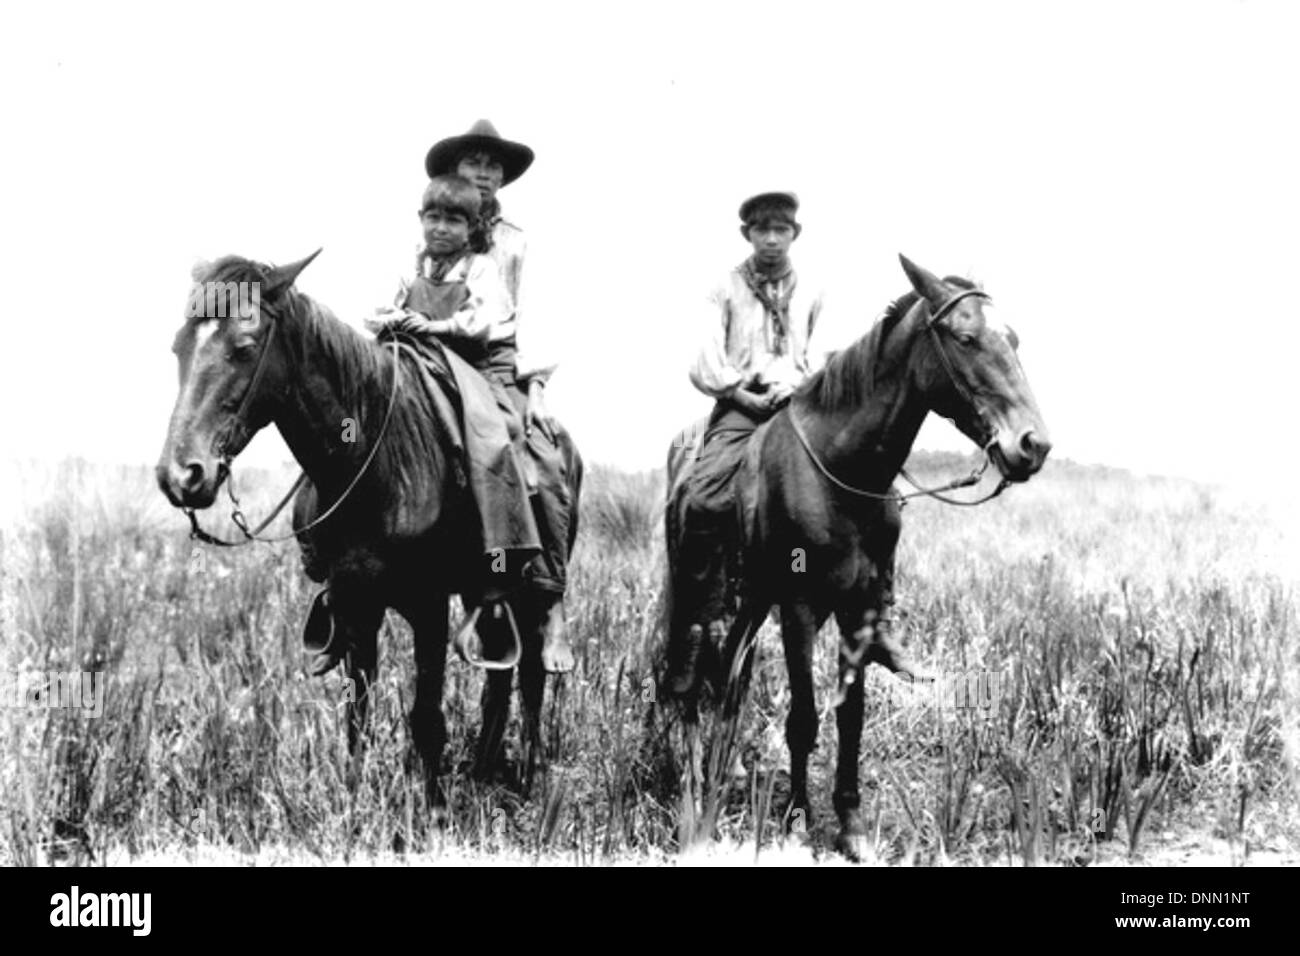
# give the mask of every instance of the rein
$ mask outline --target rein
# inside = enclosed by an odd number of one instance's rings
[[[288,534],[266,538],[258,536],[284,509],[307,480],[306,472],[301,472],[293,485],[268,516],[251,531],[233,487],[232,456],[225,451],[226,439],[222,438],[220,459],[227,472],[226,488],[232,504],[231,518],[246,539],[242,541],[227,541],[216,537],[200,527],[194,508],[183,508],[191,523],[190,537],[208,544],[224,547],[240,547],[256,542],[273,543],[285,541],[298,536],[322,523],[338,509],[358,484],[373,461],[385,436],[396,402],[400,378],[398,342],[395,337],[390,340],[393,363],[393,377],[389,400],[379,433],[361,467],[346,488],[325,512],[301,528],[295,529]],[[246,390],[236,411],[230,434],[247,433],[246,414],[262,378],[273,332],[268,333],[264,342],[249,386]]]
[[[836,487],[852,494],[877,500],[895,501],[901,506],[909,499],[917,497],[930,497],[953,506],[975,506],[996,498],[1011,483],[1004,475],[994,490],[983,497],[968,502],[943,496],[944,492],[975,485],[980,481],[992,458],[992,439],[984,449],[985,457],[983,463],[968,475],[934,488],[927,488],[918,483],[905,468],[900,468],[901,476],[918,490],[910,493],[889,492],[881,493],[855,487],[835,477],[816,454],[792,407],[788,416],[796,436],[806,453],[822,475]],[[980,290],[971,289],[958,292],[933,313],[926,324],[944,368],[957,391],[972,408],[978,409],[973,397],[957,375],[947,354],[936,326],[958,302],[968,297],[977,296],[988,299],[988,295]]]

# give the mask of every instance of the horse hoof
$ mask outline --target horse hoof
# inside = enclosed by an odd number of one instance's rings
[[[837,836],[835,842],[835,850],[852,863],[860,863],[868,857],[870,851],[868,839],[865,834],[847,832],[842,829]]]
[[[859,813],[854,809],[844,814],[839,832],[836,837],[834,846],[837,852],[853,863],[859,863],[870,856],[871,850],[866,828]]]
[[[739,753],[735,753],[733,757],[728,773],[733,782],[742,782],[748,779],[748,772],[744,765]]]

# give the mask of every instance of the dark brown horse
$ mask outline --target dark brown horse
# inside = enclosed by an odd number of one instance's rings
[[[474,586],[464,578],[466,569],[481,567],[472,500],[460,479],[461,465],[429,391],[418,387],[415,352],[363,336],[291,286],[311,258],[278,268],[231,256],[195,272],[196,290],[257,288],[260,301],[215,318],[201,308],[185,322],[172,347],[179,361],[179,392],[157,468],[157,482],[173,505],[193,510],[211,507],[234,459],[259,429],[274,423],[308,479],[295,499],[294,526],[298,533],[305,571],[312,580],[328,582],[335,637],[348,650],[344,666],[356,692],[348,707],[348,741],[354,755],[361,739],[377,669],[377,636],[386,608],[396,609],[413,627],[417,677],[411,729],[432,806],[442,807],[437,780],[446,737],[442,701],[449,626],[449,595]],[[544,685],[541,621],[527,592],[511,600],[521,637],[520,680],[527,754],[524,780],[529,782],[540,753],[540,715]],[[509,707],[512,671],[490,674],[484,694],[484,728],[479,738],[478,769],[485,773],[497,767]],[[570,438],[561,428],[558,434],[576,510],[583,464]],[[485,614],[478,624],[485,647],[501,638]],[[577,526],[570,521],[570,546]]]
[[[814,639],[832,613],[841,632],[837,718],[839,752],[833,803],[841,825],[836,847],[856,859],[865,830],[859,811],[858,763],[864,708],[862,670],[872,659],[886,660],[874,638],[892,588],[894,554],[901,525],[897,496],[890,490],[928,413],[945,416],[990,457],[1006,482],[1024,482],[1040,469],[1050,449],[1048,434],[1016,354],[1016,334],[985,314],[986,295],[967,281],[939,278],[900,257],[914,290],[896,301],[866,336],[830,358],[750,440],[750,455],[736,480],[743,530],[739,602],[725,647],[716,649],[726,690],[719,739],[727,750],[752,667],[754,635],[773,607],[778,605],[791,695],[786,735],[791,757],[791,819],[808,818],[807,766],[818,728],[812,667]],[[678,439],[669,454],[667,521],[670,591],[682,508],[680,477],[692,460],[690,440]],[[684,702],[688,755],[688,807],[696,804],[700,773],[697,688]],[[715,746],[709,772],[720,775],[729,761]],[[669,640],[681,640],[673,621]]]

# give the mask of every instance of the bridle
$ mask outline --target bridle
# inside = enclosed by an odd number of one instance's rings
[[[894,501],[900,505],[914,497],[931,497],[948,504],[958,506],[975,506],[996,498],[1011,482],[1003,475],[994,490],[985,496],[971,501],[964,501],[943,496],[943,492],[978,484],[990,463],[995,439],[990,439],[983,448],[985,456],[982,464],[968,475],[934,488],[923,487],[902,467],[899,473],[918,490],[909,493],[889,492],[881,493],[855,487],[837,478],[817,456],[792,407],[789,416],[794,432],[808,456],[823,476],[837,488],[855,495],[880,500]],[[958,375],[944,346],[942,337],[937,326],[958,303],[969,297],[978,297],[991,301],[986,292],[976,289],[958,291],[932,312],[925,325],[948,377],[963,400],[983,419],[974,397]]]
[[[191,523],[190,537],[208,544],[224,547],[240,547],[256,542],[275,543],[292,539],[319,525],[335,512],[359,483],[373,461],[385,436],[397,398],[400,376],[397,337],[390,338],[393,363],[393,378],[389,400],[379,433],[361,467],[348,485],[328,509],[306,525],[287,534],[273,537],[260,537],[261,532],[280,514],[307,480],[306,472],[301,472],[293,485],[267,517],[251,530],[233,488],[233,456],[226,449],[231,446],[241,444],[249,438],[248,411],[264,377],[271,341],[276,332],[276,313],[266,315],[271,325],[264,338],[249,386],[244,391],[230,424],[217,436],[215,447],[221,468],[226,472],[226,488],[232,504],[231,519],[245,537],[244,541],[228,541],[218,538],[201,528],[194,507],[183,508]]]

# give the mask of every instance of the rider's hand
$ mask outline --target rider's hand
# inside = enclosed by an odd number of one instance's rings
[[[544,384],[538,379],[533,379],[530,383],[527,396],[527,403],[524,416],[525,436],[530,435],[533,429],[537,429],[551,442],[555,442],[556,423],[547,410],[544,395]]]
[[[405,311],[391,307],[381,307],[375,309],[374,315],[363,319],[363,323],[367,330],[373,333],[378,334],[388,328],[400,326],[401,321],[409,315]]]
[[[735,406],[752,417],[764,418],[770,412],[767,396],[750,391],[742,386],[731,393],[730,399]]]
[[[769,410],[774,411],[778,409],[790,399],[795,387],[785,382],[777,382],[770,385],[765,396]]]

